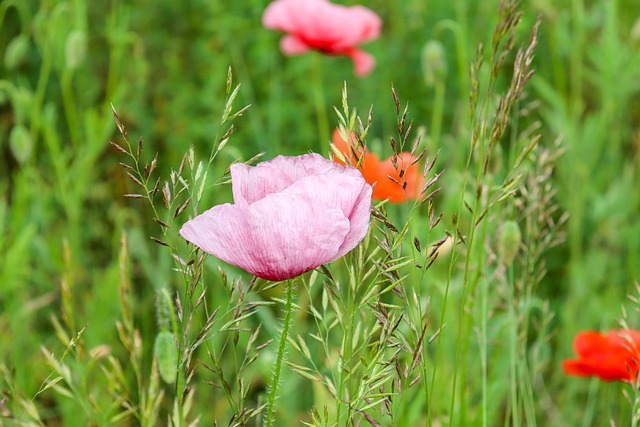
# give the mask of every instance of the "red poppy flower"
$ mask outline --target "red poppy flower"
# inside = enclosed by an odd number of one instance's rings
[[[633,330],[611,330],[607,335],[593,331],[585,331],[578,334],[575,338],[573,343],[578,359],[567,360],[563,361],[563,368],[566,374],[583,377],[595,376],[605,381],[621,381],[632,382],[636,380],[639,368],[640,354],[640,332]]]
[[[350,57],[354,61],[356,75],[363,76],[371,72],[375,64],[374,58],[369,54],[355,47],[360,44],[378,38],[382,24],[380,17],[368,8],[361,6],[355,6],[349,7],[333,4],[326,0],[274,0],[266,9],[263,16],[263,25],[268,28],[282,31],[288,34],[282,38],[280,45],[281,51],[287,55],[295,55],[304,53],[311,49],[319,51],[329,55],[342,55]]]
[[[414,200],[418,198],[423,182],[423,177],[418,168],[418,164],[412,164],[413,158],[409,152],[400,153],[396,158],[398,169],[393,165],[393,156],[381,162],[377,155],[369,152],[365,149],[356,146],[354,139],[350,138],[349,146],[340,134],[340,130],[336,129],[333,134],[333,144],[340,153],[354,165],[360,160],[359,169],[367,182],[372,185],[376,184],[373,191],[372,198],[378,200],[388,199],[393,203],[401,203],[407,200]],[[346,163],[335,157],[334,161],[342,164]],[[404,170],[403,178],[400,176],[399,170]],[[359,157],[354,159],[354,152]]]

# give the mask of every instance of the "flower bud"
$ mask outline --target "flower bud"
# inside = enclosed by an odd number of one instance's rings
[[[19,124],[27,122],[32,112],[34,94],[26,87],[16,87],[10,96],[10,98],[14,115],[14,121]]]
[[[509,266],[513,261],[515,257],[518,253],[522,238],[520,229],[517,222],[513,221],[507,221],[503,226],[501,234],[500,234],[498,251],[500,259],[505,266]]]
[[[33,149],[33,141],[27,128],[22,125],[16,125],[11,131],[9,138],[9,144],[11,152],[14,157],[21,165],[26,163],[30,159]]]
[[[443,44],[436,40],[429,40],[424,46],[421,53],[421,59],[423,75],[426,85],[430,87],[434,85],[445,77],[447,73],[447,66]]]
[[[68,36],[66,42],[65,49],[66,65],[69,70],[74,70],[84,62],[87,51],[87,38],[85,32],[76,30],[71,32]]]
[[[6,48],[4,58],[4,64],[7,70],[13,70],[17,68],[25,62],[28,55],[30,44],[30,40],[28,34],[20,34],[20,35],[12,39]]]
[[[631,39],[636,43],[640,43],[640,17],[638,17],[634,23],[631,30]]]
[[[49,11],[44,8],[40,8],[40,9],[33,17],[31,23],[32,34],[35,42],[38,45],[40,45],[48,42],[48,27],[50,23],[49,18]]]
[[[157,336],[155,341],[154,350],[155,357],[157,358],[159,371],[161,377],[166,383],[171,384],[176,381],[177,355],[176,339],[173,333],[166,331],[162,331]]]

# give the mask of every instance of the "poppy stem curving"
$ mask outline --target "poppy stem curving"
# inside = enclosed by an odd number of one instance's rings
[[[293,302],[293,279],[287,280],[285,316],[279,342],[279,347],[276,362],[274,367],[273,378],[268,397],[267,406],[267,415],[265,421],[265,427],[272,427],[274,420],[274,409],[278,388],[282,366],[284,363],[285,355],[285,351],[289,328],[291,323],[292,308]]]

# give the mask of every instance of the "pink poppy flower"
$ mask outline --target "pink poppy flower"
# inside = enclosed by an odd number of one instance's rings
[[[235,204],[225,204],[216,206],[184,224],[180,232],[183,237],[206,252],[264,279],[275,281],[290,279],[341,257],[354,248],[365,236],[369,226],[372,188],[355,168],[337,164],[317,154],[309,154],[295,157],[279,156],[254,167],[243,164],[231,165],[232,189]]]
[[[343,55],[348,56],[353,60],[355,68],[355,74],[362,77],[370,73],[374,69],[375,61],[371,55],[355,47],[360,44],[374,39],[379,36],[382,24],[380,17],[369,9],[362,6],[355,6],[349,7],[333,4],[326,0],[274,0],[266,9],[263,16],[263,23],[265,27],[289,33],[282,38],[280,45],[282,52],[288,55],[302,54],[311,49],[319,51],[329,55]]]

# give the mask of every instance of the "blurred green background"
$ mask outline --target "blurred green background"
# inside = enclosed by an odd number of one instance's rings
[[[146,236],[158,234],[145,204],[121,196],[135,191],[117,163],[122,160],[108,141],[121,141],[109,106],[113,103],[133,140],[144,137],[147,162],[158,152],[158,172],[163,177],[176,168],[191,144],[202,157],[209,154],[223,109],[228,66],[241,87],[236,106],[252,105],[236,122],[237,130],[213,165],[217,176],[222,176],[229,163],[265,152],[264,158],[313,151],[327,154],[329,137],[338,122],[332,107],[340,105],[343,82],[347,84],[350,104],[365,115],[372,104],[374,117],[367,145],[384,158],[392,153],[387,141],[397,127],[390,85],[409,106],[414,125],[424,127],[428,152],[440,151],[437,169],[445,169],[439,207],[450,225],[457,178],[463,169],[469,141],[468,70],[479,42],[489,42],[497,16],[497,2],[414,0],[361,2],[381,16],[384,24],[380,38],[363,47],[377,58],[376,70],[363,80],[354,76],[350,59],[312,53],[297,57],[283,57],[277,45],[282,34],[262,28],[261,15],[268,1],[172,0],[95,1],[83,0],[0,0],[0,361],[7,367],[0,389],[7,402],[34,395],[49,373],[39,347],[61,348],[50,320],[62,310],[61,282],[73,289],[73,319],[66,319],[78,329],[87,325],[84,341],[88,351],[106,343],[114,354],[120,353],[114,322],[120,315],[118,292],[118,254],[122,232],[128,234],[136,321],[144,336],[146,360],[150,360],[156,321],[154,290],[174,283],[166,253]],[[537,291],[555,313],[545,369],[547,396],[541,396],[540,425],[601,425],[623,403],[620,384],[601,386],[586,380],[566,379],[559,364],[571,354],[571,339],[578,330],[613,328],[640,274],[640,4],[635,0],[530,0],[522,3],[523,21],[519,27],[520,42],[525,44],[536,17],[542,20],[532,79],[516,120],[521,129],[539,124],[543,146],[564,149],[550,180],[560,212],[569,212],[565,241],[544,256],[549,271]],[[39,396],[39,407],[49,425],[66,425],[77,410],[73,401],[48,392]],[[87,370],[81,389],[98,402],[108,400],[103,378],[98,370]],[[230,200],[230,188],[222,187],[207,199],[210,204]],[[198,401],[196,410],[206,418],[218,410],[210,402]],[[424,47],[430,42],[443,49],[425,59]],[[609,412],[595,410],[598,396],[611,403]],[[291,412],[305,411],[309,403],[297,402]],[[257,381],[269,372],[268,360]],[[588,404],[575,403],[588,395]]]

